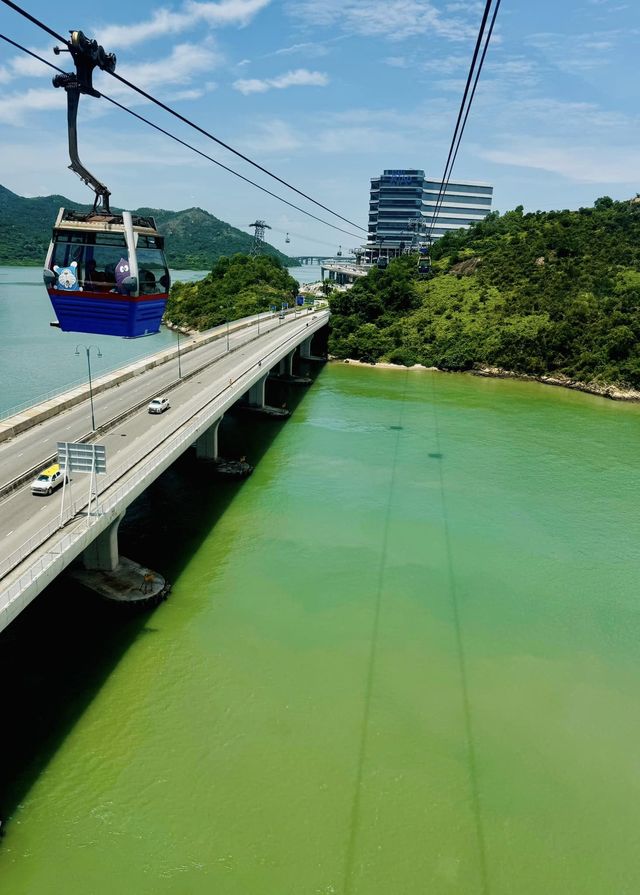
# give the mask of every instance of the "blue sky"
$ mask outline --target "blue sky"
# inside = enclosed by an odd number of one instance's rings
[[[78,0],[23,0],[26,8],[61,33],[79,27],[118,55],[118,71],[325,204],[366,228],[370,178],[386,168],[419,167],[433,177],[441,176],[482,10],[480,3],[457,0],[180,0],[160,6],[145,0],[87,4]],[[503,211],[522,203],[527,210],[579,207],[605,194],[624,199],[640,190],[640,123],[635,76],[640,25],[638,0],[539,0],[515,3],[503,0],[496,29],[453,177],[493,183],[496,208]],[[112,191],[112,203],[125,207],[150,206],[178,209],[198,205],[241,229],[259,216],[273,225],[269,240],[283,249],[285,231],[291,232],[291,254],[352,247],[358,240],[320,225],[237,180],[100,100],[82,99],[80,121],[81,159]],[[50,87],[50,71],[2,43],[0,50],[0,183],[24,195],[62,194],[86,202],[89,192],[68,169],[64,92]],[[96,86],[237,170],[298,203],[294,195],[102,74]],[[65,67],[69,59],[51,55],[52,40],[4,6],[0,8],[0,30]]]

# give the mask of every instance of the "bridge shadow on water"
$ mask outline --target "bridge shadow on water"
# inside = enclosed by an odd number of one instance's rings
[[[129,647],[140,637],[153,635],[153,610],[132,615],[90,593],[62,574],[0,636],[0,669],[2,688],[3,735],[0,741],[0,820],[8,822]],[[193,449],[185,453],[131,505],[120,529],[120,553],[161,572],[170,581],[174,582],[245,483],[207,473],[207,464],[197,461]],[[256,466],[288,421],[231,413],[223,421],[220,431],[220,455],[237,460],[244,455],[251,464]],[[293,413],[306,393],[306,388],[269,380],[267,387],[267,402],[279,407],[285,404]],[[315,380],[322,367],[313,363],[301,371]]]

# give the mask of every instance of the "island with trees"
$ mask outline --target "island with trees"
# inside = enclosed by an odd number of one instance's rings
[[[275,307],[279,310],[283,303],[292,304],[298,291],[299,284],[282,265],[278,259],[270,255],[259,255],[255,256],[239,253],[229,257],[222,257],[217,260],[210,273],[197,282],[178,282],[173,285],[167,305],[166,320],[181,329],[201,331],[231,320],[252,315]]]

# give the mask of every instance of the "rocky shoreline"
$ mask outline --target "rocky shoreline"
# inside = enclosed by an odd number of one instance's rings
[[[640,402],[640,391],[629,388],[624,388],[611,384],[603,384],[595,382],[588,383],[572,379],[561,374],[551,375],[534,375],[519,373],[497,367],[480,365],[468,372],[472,375],[494,378],[511,379],[534,382],[575,390],[617,401]],[[409,367],[396,364],[381,362],[373,364],[349,358],[343,360],[330,356],[331,361],[365,367],[396,370],[429,371],[446,372],[437,367],[428,367],[418,364]]]
[[[624,388],[611,384],[605,384],[594,382],[584,382],[572,379],[559,373],[554,375],[545,374],[539,375],[522,374],[496,367],[481,366],[469,372],[475,375],[497,378],[506,378],[538,382],[544,384],[571,389],[619,401],[625,401],[640,402],[640,391],[630,388]]]

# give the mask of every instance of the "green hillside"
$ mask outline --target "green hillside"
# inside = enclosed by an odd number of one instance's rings
[[[524,214],[522,206],[501,216],[493,212],[482,222],[442,238],[433,248],[435,276],[429,280],[418,279],[415,256],[392,261],[387,270],[374,270],[355,284],[351,291],[333,296],[330,351],[337,356],[412,364],[416,362],[449,370],[466,370],[482,364],[533,375],[559,374],[582,381],[640,387],[640,199],[617,203],[606,196],[596,201],[594,207]]]
[[[176,212],[161,209],[141,208],[133,212],[153,215],[160,231],[166,238],[166,253],[170,267],[181,269],[210,269],[219,257],[250,251],[252,236],[222,221],[200,208],[192,208]],[[0,265],[41,265],[44,261],[51,234],[51,229],[60,207],[79,209],[88,208],[58,195],[34,198],[21,197],[0,185]],[[272,246],[266,245],[264,251],[287,265],[288,258]]]
[[[166,311],[166,318],[175,324],[201,331],[225,322],[268,310],[273,305],[280,307],[282,302],[291,303],[298,291],[299,285],[283,267],[278,259],[264,255],[253,257],[243,254],[236,254],[231,257],[220,258],[206,277],[195,283],[177,282],[172,287]]]

